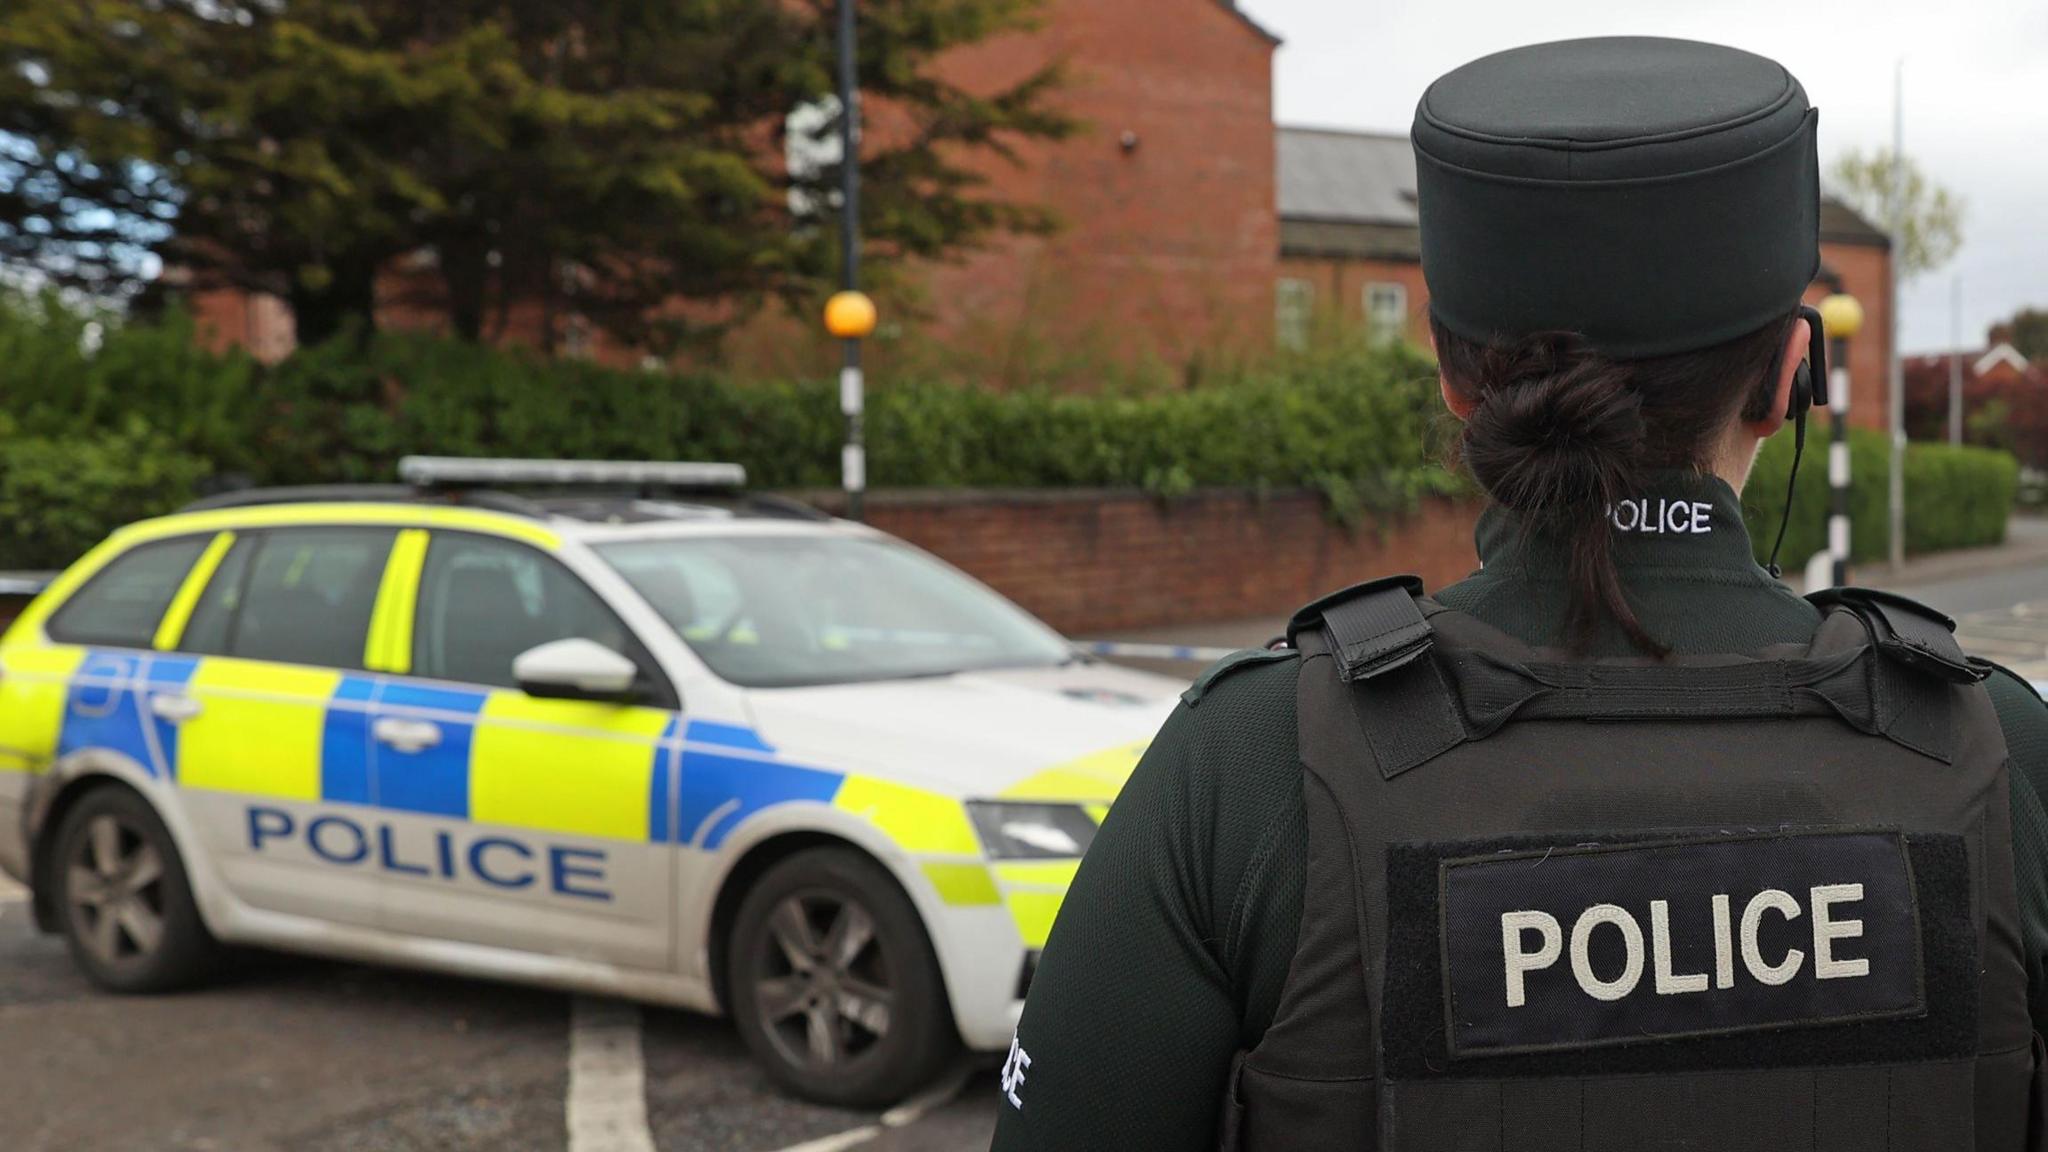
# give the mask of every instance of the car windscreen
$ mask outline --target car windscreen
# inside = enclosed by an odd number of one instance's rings
[[[747,687],[788,687],[943,675],[980,669],[1058,665],[1073,658],[1073,649],[1060,636],[984,586],[913,548],[889,540],[851,536],[737,536],[639,539],[599,545],[597,552],[645,597],[718,676]]]

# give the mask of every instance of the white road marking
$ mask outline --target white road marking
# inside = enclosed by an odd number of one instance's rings
[[[870,1125],[780,1149],[779,1152],[842,1152],[873,1140],[884,1132],[880,1125]]]
[[[639,1008],[631,1003],[580,997],[573,998],[566,1110],[569,1152],[656,1152],[647,1119]]]
[[[968,1078],[968,1070],[962,1069],[924,1092],[916,1095],[884,1113],[876,1124],[868,1125],[787,1147],[776,1152],[843,1152],[874,1140],[889,1130],[910,1126],[933,1110],[950,1102],[962,1091]]]

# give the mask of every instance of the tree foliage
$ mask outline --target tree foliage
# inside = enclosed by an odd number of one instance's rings
[[[837,271],[832,221],[800,219],[790,204],[829,204],[836,162],[789,174],[783,135],[790,110],[823,102],[833,89],[834,9],[827,0],[89,0],[12,0],[0,30],[0,259],[26,260],[60,281],[103,291],[140,282],[157,255],[195,283],[278,293],[292,304],[303,340],[317,341],[350,321],[370,326],[377,277],[400,260],[462,336],[486,335],[518,302],[578,313],[629,342],[665,346],[710,320],[734,318],[769,296],[809,297]],[[1050,67],[996,92],[969,90],[929,66],[945,50],[1030,24],[1039,0],[861,0],[863,102],[889,110],[903,128],[864,147],[863,234],[884,254],[941,255],[1001,230],[1047,227],[1042,213],[982,197],[979,157],[1071,127],[1046,102],[1058,72]],[[717,310],[674,308],[688,299],[720,301]]]
[[[1889,233],[1893,230],[1894,173],[1901,177],[1899,236],[1894,242],[1894,253],[1902,279],[1910,280],[1946,264],[1960,247],[1965,213],[1965,201],[1930,177],[1909,155],[1897,166],[1891,151],[1881,150],[1852,150],[1839,157],[1830,170],[1831,190],[1861,215]]]
[[[1998,326],[2008,333],[2007,340],[2023,357],[2036,362],[2048,362],[2048,309],[2023,308],[2009,320]]]

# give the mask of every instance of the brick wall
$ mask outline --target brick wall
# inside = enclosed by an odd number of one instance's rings
[[[1461,578],[1477,566],[1471,539],[1477,504],[1434,502],[1415,514],[1345,529],[1332,522],[1320,497],[1306,491],[1259,495],[1239,490],[1207,490],[1169,503],[1132,491],[884,491],[868,494],[868,522],[934,553],[981,579],[1069,635],[1092,635],[1161,625],[1280,616],[1326,592],[1378,576],[1415,571],[1434,589]],[[814,502],[838,510],[837,495],[818,494]]]
[[[1840,277],[1842,290],[1856,297],[1864,311],[1864,320],[1858,335],[1850,341],[1849,367],[1852,379],[1850,422],[1855,426],[1882,430],[1888,426],[1889,377],[1888,372],[1890,310],[1888,306],[1888,250],[1875,246],[1822,243],[1822,262]],[[1805,294],[1808,302],[1817,304],[1831,289],[1818,283]]]
[[[1219,344],[1264,345],[1271,332],[1273,283],[1279,250],[1272,95],[1273,42],[1213,0],[1048,0],[1039,30],[960,49],[943,61],[942,71],[963,85],[996,89],[1056,60],[1065,68],[1065,82],[1053,101],[1082,125],[1073,139],[1019,146],[1017,164],[993,158],[980,165],[991,197],[1045,206],[1057,216],[1061,230],[1051,237],[998,240],[981,251],[930,269],[925,279],[939,336],[991,348],[1016,340],[1088,341],[1112,356],[1178,363]]]

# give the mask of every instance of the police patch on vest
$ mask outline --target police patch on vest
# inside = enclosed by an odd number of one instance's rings
[[[1596,1047],[1654,1040],[1918,1016],[1926,1011],[1919,911],[1905,843],[1895,831],[1805,833],[1516,852],[1441,861],[1439,873],[1440,934],[1450,1053],[1454,1057]]]

